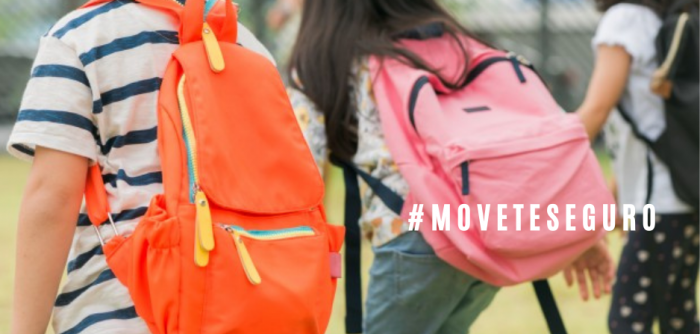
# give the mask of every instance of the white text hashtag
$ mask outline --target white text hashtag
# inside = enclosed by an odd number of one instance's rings
[[[420,224],[423,220],[422,215],[423,217],[423,204],[414,204],[413,206],[413,210],[409,213],[409,217],[408,221],[410,225],[409,226],[409,230],[412,231],[416,231],[420,228]]]

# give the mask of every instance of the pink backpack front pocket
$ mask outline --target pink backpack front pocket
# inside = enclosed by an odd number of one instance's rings
[[[597,234],[567,231],[567,206],[575,205],[574,214],[568,225],[580,232],[584,230],[582,211],[585,204],[593,204],[599,213],[604,203],[584,203],[578,194],[585,193],[590,186],[591,178],[586,174],[589,168],[580,168],[596,161],[590,150],[582,150],[581,146],[590,145],[581,126],[553,132],[548,135],[525,139],[480,149],[470,150],[466,149],[450,159],[453,166],[450,174],[457,191],[462,194],[462,202],[470,207],[470,228],[477,230],[485,248],[497,255],[512,258],[518,258],[544,254],[581,242],[589,242]],[[599,219],[594,227],[597,231],[602,229]],[[549,208],[554,204],[558,209]]]

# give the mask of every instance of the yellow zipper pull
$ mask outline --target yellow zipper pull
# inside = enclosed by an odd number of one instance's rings
[[[213,224],[208,200],[202,189],[197,189],[195,195],[197,239],[201,248],[206,251],[212,251],[215,247],[213,231]]]
[[[200,242],[199,229],[196,225],[195,227],[195,231],[194,256],[195,264],[200,267],[207,267],[209,260],[209,252],[203,249]]]
[[[253,285],[257,285],[261,283],[261,278],[243,241],[240,234],[236,231],[232,230],[234,240],[241,263],[248,279]]]
[[[206,21],[203,26],[202,33],[202,38],[208,58],[211,70],[216,73],[222,72],[225,68],[225,64],[223,56],[220,48],[219,43],[213,31]]]

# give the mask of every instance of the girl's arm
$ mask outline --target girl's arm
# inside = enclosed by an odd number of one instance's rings
[[[18,229],[14,297],[14,302],[11,329],[11,334],[45,334],[58,288],[64,271],[83,195],[88,167],[88,158],[41,147],[37,147],[34,160],[24,194],[20,210]]]
[[[617,105],[625,88],[630,70],[632,58],[623,47],[602,44],[597,47],[597,56],[594,69],[585,100],[577,112],[581,119],[591,140],[596,138],[611,112]],[[579,286],[580,293],[582,300],[588,300],[590,295],[589,289],[593,289],[593,296],[597,299],[604,293],[610,293],[614,275],[614,265],[605,241],[600,241],[582,255],[571,265],[564,270],[564,275],[568,286],[574,285],[574,275]]]
[[[585,99],[583,103],[577,111],[585,127],[590,139],[594,140],[597,136],[612,110],[617,106],[626,85],[632,59],[631,57],[623,47],[619,46],[600,45],[597,49],[597,55],[595,66]]]

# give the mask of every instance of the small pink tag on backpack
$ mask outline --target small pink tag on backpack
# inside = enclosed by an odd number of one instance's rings
[[[341,278],[341,269],[342,265],[341,260],[341,254],[339,253],[331,253],[329,254],[330,258],[330,273],[332,278]]]

